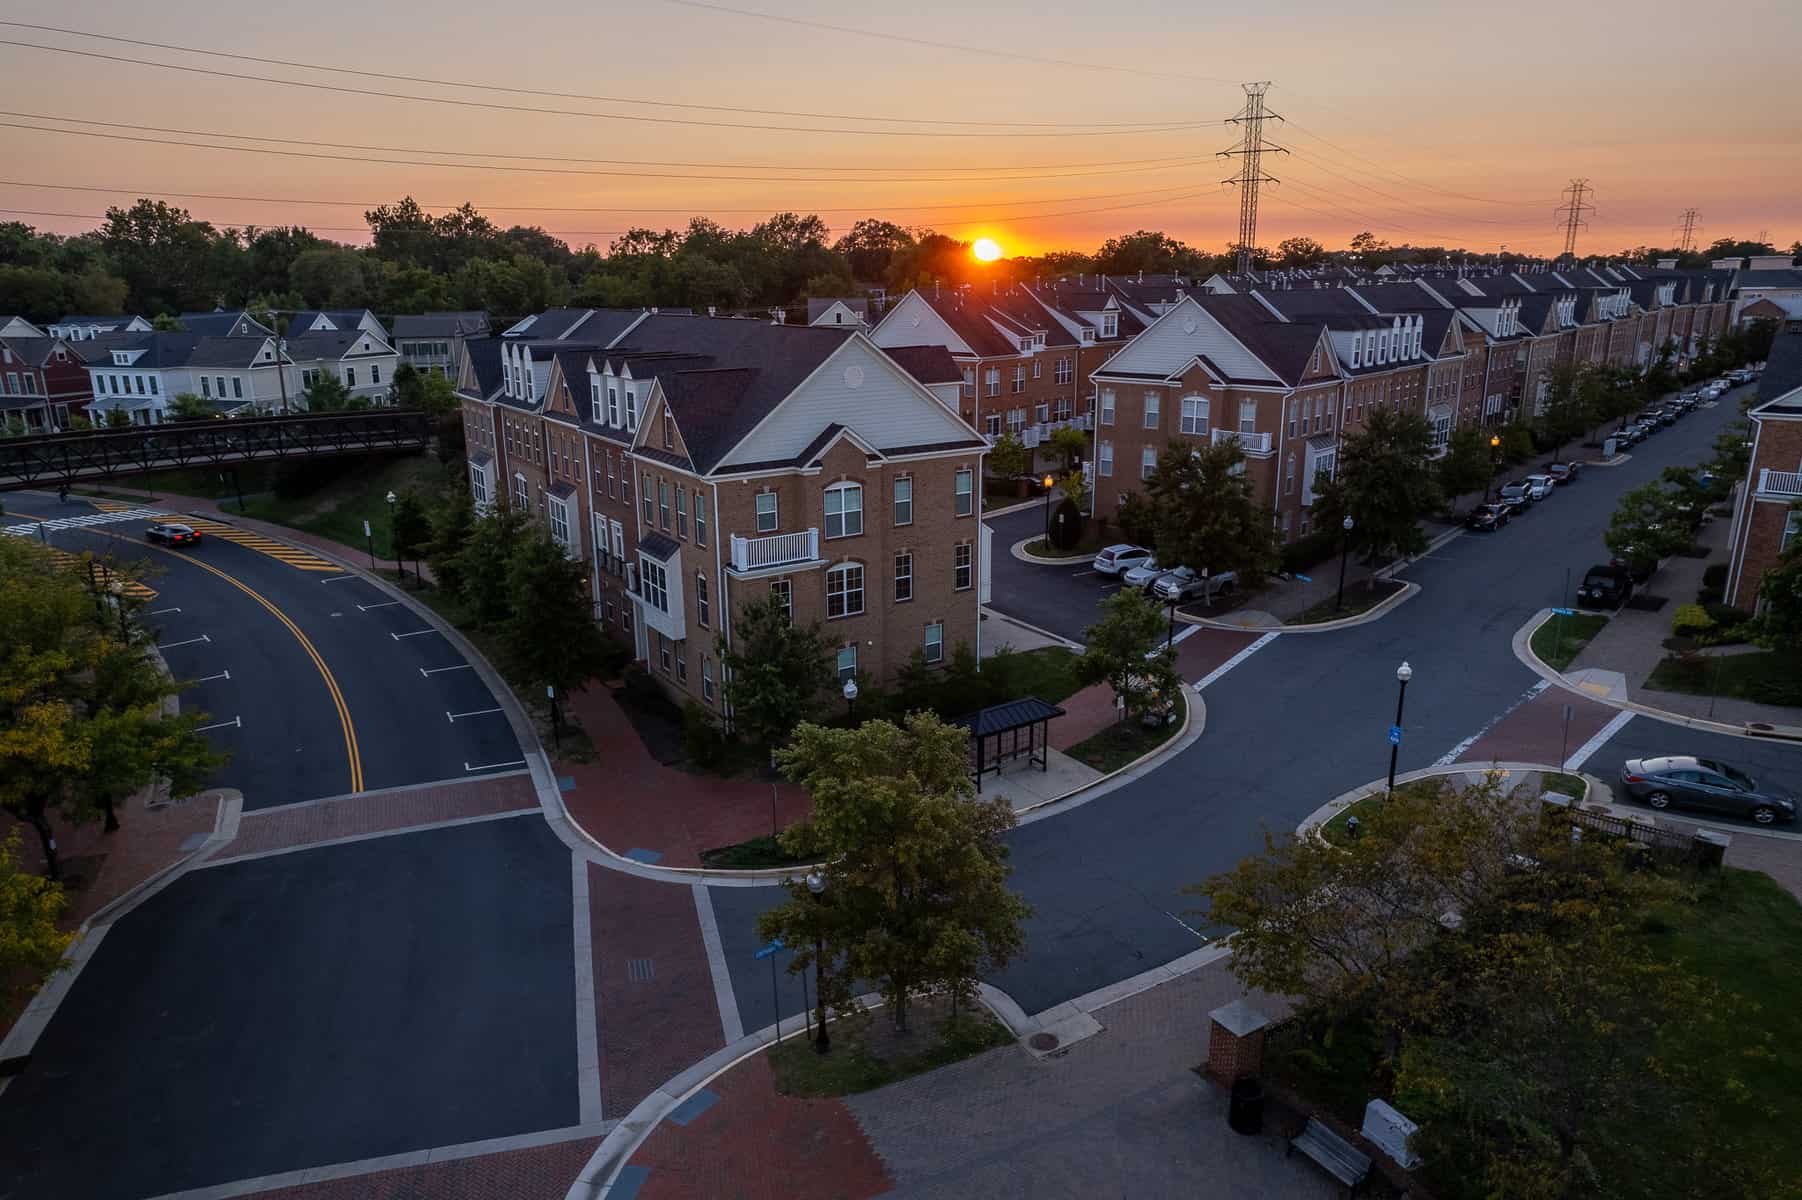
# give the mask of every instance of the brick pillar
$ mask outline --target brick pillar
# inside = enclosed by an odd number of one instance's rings
[[[1241,1076],[1261,1074],[1265,1034],[1269,1020],[1243,1000],[1239,1000],[1211,1012],[1206,1074],[1228,1087]]]

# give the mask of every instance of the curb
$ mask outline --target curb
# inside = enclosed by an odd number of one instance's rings
[[[1043,497],[1022,500],[1007,506],[986,511],[982,515],[985,520],[989,518],[1004,516],[1036,506],[1042,506],[1044,502]]]
[[[1020,561],[1035,565],[1049,566],[1072,565],[1093,561],[1095,554],[1087,554],[1059,557],[1040,557],[1027,554],[1023,548],[1033,542],[1045,540],[1043,534],[1022,539],[1012,544],[1009,548],[1010,556]]]
[[[1562,674],[1541,660],[1531,649],[1531,638],[1538,628],[1554,615],[1549,607],[1539,611],[1513,635],[1512,647],[1517,658],[1526,666],[1548,682],[1585,699],[1620,711],[1633,713],[1683,727],[1760,741],[1792,741],[1797,739],[1750,730],[1744,725],[1734,725],[1672,712],[1631,700],[1621,701],[1594,695],[1575,686]]]
[[[1035,634],[1052,640],[1063,646],[1080,654],[1086,649],[1081,643],[1076,642],[988,605],[979,607],[979,616],[990,617],[1017,625]]]
[[[1324,633],[1360,626],[1383,618],[1396,607],[1420,593],[1422,585],[1403,580],[1401,589],[1377,605],[1363,613],[1330,621],[1298,625],[1281,624],[1265,626],[1237,625],[1219,619],[1196,617],[1179,612],[1177,616],[1179,621],[1201,627],[1242,633],[1251,632],[1265,634]]]
[[[1125,774],[1147,766],[1153,761],[1187,748],[1205,732],[1206,718],[1205,702],[1191,684],[1183,687],[1185,706],[1182,727],[1163,743],[1128,763],[1065,793],[1016,810],[1016,825],[1029,823],[1021,820],[1030,813],[1037,813],[1095,789]],[[1191,735],[1191,728],[1197,708],[1201,710],[1200,722]],[[1044,813],[1039,819],[1054,814]]]
[[[1575,774],[1584,780],[1584,795],[1578,798],[1579,804],[1587,801],[1594,791],[1594,785],[1589,776],[1546,764],[1498,761],[1487,764],[1457,764],[1424,768],[1396,775],[1398,785],[1436,776],[1469,774],[1478,769],[1486,774],[1492,771],[1510,772],[1529,771],[1550,774]],[[1325,845],[1325,838],[1318,831],[1341,811],[1358,801],[1386,790],[1387,780],[1386,776],[1340,794],[1312,812],[1297,825],[1295,833],[1298,838],[1311,838]]]

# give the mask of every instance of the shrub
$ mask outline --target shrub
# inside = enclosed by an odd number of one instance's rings
[[[1713,563],[1705,568],[1696,600],[1705,607],[1718,602],[1723,598],[1728,566],[1724,563]]]
[[[716,767],[727,759],[729,752],[726,736],[711,714],[697,702],[688,700],[682,706],[684,752],[691,763],[706,768]]]
[[[1752,614],[1742,609],[1721,603],[1704,603],[1702,607],[1710,618],[1719,626],[1726,627],[1744,624],[1752,620]]]
[[[1281,569],[1292,574],[1306,570],[1324,561],[1339,550],[1339,539],[1332,530],[1325,530],[1311,533],[1283,546],[1280,553]]]
[[[1716,623],[1702,605],[1693,603],[1679,606],[1673,615],[1671,626],[1672,634],[1679,636],[1695,636],[1706,632],[1714,628]]]
[[[1054,517],[1051,523],[1051,543],[1057,549],[1068,552],[1078,545],[1083,535],[1083,519],[1081,510],[1067,497],[1056,508]]]

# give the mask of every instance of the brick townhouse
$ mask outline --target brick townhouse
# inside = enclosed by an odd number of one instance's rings
[[[733,611],[746,600],[777,594],[795,620],[819,621],[835,642],[838,674],[887,682],[918,648],[930,662],[943,662],[957,644],[979,645],[978,605],[982,578],[981,457],[987,448],[945,400],[960,378],[943,347],[899,347],[887,353],[854,328],[773,325],[753,320],[663,314],[597,313],[576,324],[567,313],[543,314],[495,347],[469,342],[459,375],[466,417],[477,435],[492,429],[492,441],[470,440],[471,488],[530,513],[588,567],[596,617],[672,694],[719,710],[722,700],[717,638],[731,639]],[[582,331],[607,335],[602,346],[575,343]],[[568,336],[531,340],[533,331]]]
[[[15,417],[32,433],[66,430],[74,417],[85,417],[93,395],[90,377],[79,355],[60,337],[46,335],[22,323],[10,326],[24,336],[0,335],[0,405],[9,421]]]
[[[1753,427],[1753,449],[1749,472],[1741,487],[1732,526],[1726,603],[1755,611],[1763,574],[1777,563],[1780,554],[1802,536],[1802,333],[1783,333],[1775,340],[1749,416]]]

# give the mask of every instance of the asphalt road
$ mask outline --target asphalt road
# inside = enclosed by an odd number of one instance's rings
[[[1118,580],[1095,572],[1087,563],[1056,566],[1027,563],[1014,558],[1007,550],[1017,541],[1043,533],[1043,510],[1036,507],[984,520],[994,531],[991,564],[991,608],[1075,642],[1081,642],[1086,628],[1099,618],[1098,605],[1119,587]]]
[[[1261,847],[1261,829],[1287,831],[1332,796],[1385,774],[1397,695],[1396,668],[1406,659],[1414,671],[1406,696],[1399,770],[1426,768],[1516,703],[1537,679],[1511,652],[1511,637],[1538,609],[1558,603],[1587,567],[1608,557],[1600,538],[1621,493],[1655,479],[1665,466],[1693,464],[1710,457],[1715,434],[1737,415],[1737,393],[1643,442],[1621,467],[1597,467],[1495,536],[1457,536],[1404,573],[1423,590],[1381,621],[1335,633],[1282,635],[1206,689],[1207,730],[1197,742],[1144,778],[1067,814],[1020,828],[1011,835],[1015,886],[1036,910],[1027,926],[1026,955],[991,979],[1031,1013],[1166,962],[1219,935],[1186,888]],[[1705,748],[1758,771],[1802,780],[1802,748],[1701,735],[1641,716],[1630,722],[1591,759],[1591,769],[1607,773],[1622,759],[1654,745]],[[769,984],[739,963],[755,940],[748,927],[773,896],[768,890],[713,890],[747,1029],[769,1021]],[[995,605],[1009,612],[1044,600],[1036,571],[1020,599],[1005,591],[1009,569],[996,554]],[[1021,514],[995,521],[1000,544]]]
[[[333,1163],[575,1125],[579,1121],[569,853],[543,821],[528,815],[322,848],[192,871],[118,922],[78,978],[36,1047],[31,1066],[0,1095],[0,1196],[121,1200]]]

